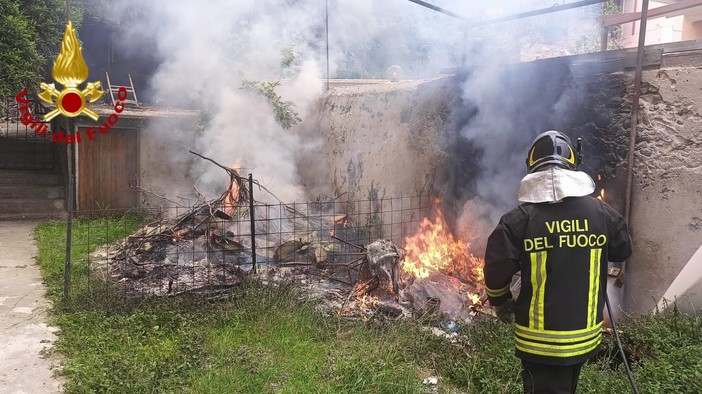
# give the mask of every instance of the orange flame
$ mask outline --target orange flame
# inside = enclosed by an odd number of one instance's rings
[[[476,294],[468,294],[468,298],[471,303],[474,304],[480,304],[481,300],[480,301],[480,296]]]
[[[239,201],[239,187],[237,183],[232,180],[229,187],[227,189],[225,197],[223,202],[224,204],[224,212],[231,216],[233,214],[235,206],[237,206]]]
[[[240,203],[240,191],[239,186],[235,180],[236,179],[231,178],[228,186],[225,192],[225,195],[223,200],[224,210],[225,213],[231,216],[233,214],[234,210]],[[240,167],[239,163],[235,163],[231,168],[237,173],[239,173]]]
[[[348,224],[348,215],[343,214],[345,215],[334,215],[333,219],[333,223],[332,227],[330,231],[330,236],[335,236],[335,226],[339,226],[343,228],[347,228]]]
[[[360,287],[358,287],[351,291],[355,297],[355,301],[339,309],[338,314],[340,316],[351,316],[356,315],[361,317],[366,322],[378,307],[379,300],[376,296],[366,293],[364,289]]]
[[[67,87],[76,87],[87,79],[89,70],[82,55],[81,46],[71,22],[69,21],[66,28],[61,46],[61,50],[53,65],[52,71],[52,75],[55,80]]]
[[[378,298],[375,296],[367,294],[363,294],[357,301],[358,309],[362,311],[374,310],[377,306],[378,302]]]
[[[441,212],[435,208],[436,217],[434,221],[425,218],[414,236],[406,238],[405,250],[406,254],[402,267],[404,271],[418,278],[427,278],[434,272],[438,271],[464,279],[469,279],[479,286],[483,281],[483,261],[479,258],[470,253],[468,244],[460,240],[456,240],[452,234],[448,231]]]
[[[600,191],[599,196],[596,198],[602,201],[605,199],[605,190],[603,187]]]

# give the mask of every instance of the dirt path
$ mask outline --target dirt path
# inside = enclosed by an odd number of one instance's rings
[[[41,280],[39,268],[35,261],[37,250],[32,234],[37,223],[25,222],[0,222],[0,393],[54,393],[61,392],[61,383],[52,377],[52,362],[41,355],[42,349],[52,346],[56,338],[54,332],[58,329],[47,326],[47,312],[50,306],[44,296],[44,288]]]

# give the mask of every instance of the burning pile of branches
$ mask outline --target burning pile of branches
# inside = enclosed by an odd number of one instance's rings
[[[285,204],[264,204],[253,200],[251,186],[257,187],[275,197],[255,180],[242,177],[236,169],[224,166],[204,156],[190,152],[226,170],[230,178],[227,188],[218,198],[208,201],[203,198],[184,213],[172,218],[163,218],[148,224],[122,241],[104,248],[93,254],[91,262],[103,279],[118,282],[127,295],[170,295],[188,292],[217,290],[236,285],[250,272],[255,271],[254,261],[264,264],[276,262],[278,268],[286,267],[291,269],[305,265],[297,262],[325,263],[329,254],[342,249],[338,243],[322,240],[317,232],[301,229],[333,228],[340,215],[310,215]]]
[[[461,240],[457,240],[447,228],[442,212],[438,209],[439,201],[435,201],[435,217],[434,221],[425,218],[414,236],[407,238],[405,248],[407,256],[403,262],[403,271],[409,274],[410,287],[419,281],[423,283],[421,287],[428,297],[441,297],[444,292],[440,291],[442,287],[452,287],[460,290],[449,293],[460,293],[473,304],[480,303],[480,293],[484,290],[483,281],[483,261],[469,251],[469,244]],[[444,284],[436,286],[436,290],[431,290],[433,286],[427,286],[423,282]]]
[[[389,241],[385,240],[375,242],[362,249],[367,255],[357,284],[352,293],[356,300],[356,309],[366,316],[376,310],[381,310],[386,314],[394,315],[418,313],[463,320],[476,313],[482,312],[482,301],[486,299],[483,281],[483,260],[470,253],[468,244],[455,238],[448,229],[436,201],[435,206],[435,220],[425,218],[414,235],[406,238],[404,250],[400,249]],[[344,312],[348,314],[353,308],[347,306]]]
[[[184,213],[171,219],[160,219],[145,226],[119,243],[94,253],[93,262],[103,276],[117,280],[129,294],[147,294],[160,295],[173,294],[210,287],[230,286],[239,283],[245,274],[245,266],[251,259],[250,254],[245,252],[248,246],[244,238],[233,232],[223,222],[235,218],[247,218],[251,216],[249,200],[251,193],[247,180],[239,175],[237,170],[213,162],[227,171],[230,178],[229,186],[221,196],[211,201],[201,200]]]
[[[419,311],[436,310],[447,316],[464,319],[470,315],[471,307],[479,303],[482,286],[482,261],[470,253],[467,244],[454,238],[437,208],[434,220],[424,219],[415,235],[406,238],[404,250],[389,240],[380,239],[368,244],[358,243],[358,239],[369,239],[368,234],[345,214],[319,206],[319,212],[300,212],[286,204],[264,204],[254,200],[252,187],[256,186],[274,196],[251,178],[243,178],[236,169],[224,166],[209,158],[191,152],[225,170],[229,176],[229,185],[218,198],[208,201],[203,198],[184,213],[168,219],[162,218],[145,226],[123,240],[92,254],[92,265],[105,280],[118,283],[125,294],[137,296],[151,295],[162,296],[191,292],[206,292],[219,291],[238,284],[248,275],[257,272],[265,280],[293,282],[326,302],[328,307],[337,309],[341,315],[368,317],[378,313],[395,317],[412,315]]]

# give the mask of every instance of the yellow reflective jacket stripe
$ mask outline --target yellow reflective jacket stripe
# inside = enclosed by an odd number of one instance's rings
[[[518,330],[528,332],[533,334],[552,335],[554,336],[569,335],[586,333],[595,330],[597,327],[598,331],[602,325],[602,321],[594,327],[589,327],[581,329],[573,330],[568,330],[564,331],[560,330],[537,330],[517,324],[514,325]]]
[[[597,348],[601,341],[601,334],[589,341],[577,344],[560,346],[559,345],[545,344],[524,341],[517,338],[516,343],[516,348],[524,352],[539,355],[555,357],[570,357],[585,354]]]
[[[515,334],[522,338],[545,342],[563,343],[576,342],[581,342],[589,339],[596,335],[601,334],[602,321],[594,327],[581,330],[558,331],[546,330],[532,330],[526,327],[518,325],[515,325]]]
[[[532,295],[530,303],[529,316],[529,328],[538,329],[542,329],[544,326],[544,304],[546,273],[546,268],[547,252],[545,251],[530,253],[531,267],[531,275]]]
[[[597,320],[599,291],[600,285],[600,261],[602,249],[600,248],[595,248],[590,251],[589,283],[588,304],[588,313],[587,326],[592,327]]]

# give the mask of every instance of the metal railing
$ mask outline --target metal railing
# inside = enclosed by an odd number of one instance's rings
[[[54,169],[57,163],[56,154],[56,146],[52,143],[50,127],[47,122],[38,122],[46,124],[46,135],[39,135],[28,125],[22,124],[20,108],[14,97],[0,99],[0,169]],[[33,100],[29,100],[29,112],[34,119],[40,119],[43,113],[43,109],[39,103]]]

